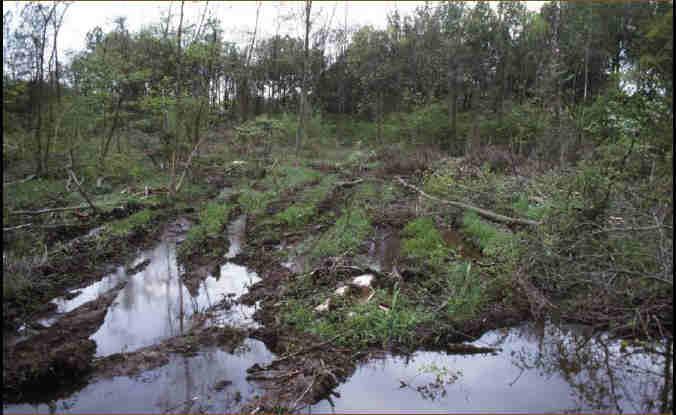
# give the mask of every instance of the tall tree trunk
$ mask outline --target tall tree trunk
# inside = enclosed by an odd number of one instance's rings
[[[250,44],[247,50],[247,53],[244,70],[244,75],[241,81],[240,97],[242,121],[246,121],[248,118],[250,110],[250,102],[251,100],[249,82],[250,63],[252,58],[255,45],[259,20],[261,6],[261,2],[259,0],[257,8],[255,25]]]
[[[296,134],[295,152],[298,154],[301,146],[301,141],[305,142],[306,136],[307,114],[308,113],[307,106],[307,95],[309,64],[309,45],[310,19],[312,0],[305,0],[305,27],[304,50],[303,68],[302,79],[301,92],[298,118],[299,116],[298,126]]]
[[[184,18],[184,0],[182,0],[181,3],[180,16],[177,37],[177,61],[176,65],[177,77],[175,89],[176,95],[176,127],[174,136],[174,140],[172,152],[172,158],[170,162],[170,173],[169,196],[172,199],[176,196],[176,179],[178,159],[178,149],[179,137],[182,131],[182,109],[181,105],[182,85],[182,55],[181,57],[182,49],[181,42],[183,18]]]
[[[382,133],[383,127],[383,109],[384,105],[383,100],[383,95],[382,88],[379,88],[377,94],[376,112],[377,114],[377,140],[379,144],[383,144],[383,137]]]
[[[456,73],[457,69],[452,55],[449,51],[447,72],[448,94],[448,111],[449,135],[445,144],[445,150],[448,151],[456,140],[457,118],[457,88]]]
[[[110,142],[111,142],[115,134],[117,127],[119,123],[119,114],[123,98],[121,91],[116,104],[115,111],[113,117],[112,124],[103,146],[100,157],[100,167],[102,167],[108,154]]]
[[[588,87],[589,65],[589,29],[587,33],[585,45],[584,62],[584,83],[583,102],[586,103],[588,94]]]

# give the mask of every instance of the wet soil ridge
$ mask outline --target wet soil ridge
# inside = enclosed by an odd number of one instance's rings
[[[227,190],[182,213],[190,216],[171,222],[158,244],[131,264],[115,294],[85,287],[58,303],[63,317],[36,336],[59,335],[62,342],[87,349],[81,361],[69,363],[73,373],[61,370],[61,380],[87,379],[90,383],[76,395],[86,400],[94,391],[121,377],[126,382],[202,362],[214,355],[237,362],[240,373],[195,381],[187,375],[174,375],[185,381],[186,398],[161,407],[166,411],[238,408],[254,412],[299,411],[317,404],[321,410],[362,408],[345,404],[356,389],[368,390],[369,366],[379,356],[388,370],[405,372],[407,376],[385,387],[413,393],[419,399],[439,400],[453,407],[444,397],[454,396],[453,386],[464,382],[460,368],[483,368],[486,374],[520,352],[516,346],[549,359],[547,371],[562,374],[547,384],[567,397],[586,379],[613,379],[614,369],[577,378],[571,374],[593,372],[598,349],[615,362],[630,348],[644,360],[634,362],[642,371],[673,372],[671,360],[650,360],[647,346],[670,349],[671,325],[659,325],[660,336],[642,342],[620,330],[593,339],[594,350],[584,348],[594,331],[580,335],[525,331],[501,331],[543,314],[552,317],[562,304],[545,296],[545,289],[523,275],[522,255],[525,243],[543,226],[539,217],[531,220],[538,207],[517,208],[496,199],[494,211],[467,209],[464,204],[438,202],[463,198],[438,197],[456,188],[471,189],[489,180],[471,160],[445,159],[422,165],[401,162],[400,158],[372,152],[339,162],[283,161],[249,171],[228,170],[213,181]],[[620,410],[627,402],[588,402],[590,394],[582,394],[580,408],[587,410]],[[22,366],[4,374],[14,385],[16,400],[25,400],[19,393],[34,381],[21,378]],[[105,299],[86,329],[67,326],[74,318]],[[234,383],[252,393],[235,393],[215,408],[209,397],[231,390]],[[647,396],[660,396],[669,383],[653,378]],[[533,362],[514,362],[504,369],[515,383],[513,367],[530,368]],[[578,361],[574,350],[565,349],[571,342],[588,355]],[[491,204],[463,193],[473,207]],[[44,356],[44,368],[66,353]],[[529,407],[515,406],[514,411],[541,410],[546,406]],[[30,350],[25,340],[9,351]],[[425,367],[413,364],[417,357],[430,360]],[[543,380],[528,371],[529,383]],[[476,388],[491,387],[491,375],[485,384],[473,384]],[[98,300],[79,305],[88,296],[99,296]],[[570,410],[570,401],[561,401],[561,410]],[[564,350],[571,353],[557,360],[555,354]],[[23,351],[23,361],[27,363],[31,353]],[[417,378],[411,368],[426,372]],[[195,400],[188,393],[200,388]],[[651,325],[642,334],[655,334]],[[630,378],[621,383],[635,387]],[[503,185],[515,185],[509,177]],[[623,333],[625,340],[611,337]],[[49,338],[35,337],[48,344]]]
[[[94,300],[86,303],[65,315],[52,326],[30,338],[18,343],[3,357],[3,401],[8,402],[24,401],[37,398],[71,385],[75,380],[84,378],[92,371],[92,360],[96,351],[96,343],[88,338],[98,329],[103,321],[108,308],[113,302],[125,283],[121,283],[116,288]]]
[[[164,227],[162,242],[151,250],[144,252],[128,267],[118,267],[117,271],[82,289],[71,290],[67,295],[53,300],[57,313],[36,323],[37,332],[25,340],[19,341],[5,349],[3,379],[6,386],[4,394],[6,403],[38,399],[41,395],[58,396],[83,386],[90,375],[100,378],[108,374],[131,375],[160,366],[168,361],[171,353],[191,354],[206,346],[218,346],[229,352],[244,339],[243,332],[223,324],[246,325],[255,309],[236,301],[257,278],[243,267],[227,263],[219,269],[216,277],[209,274],[201,280],[193,293],[181,282],[175,254],[175,241],[182,241],[190,225],[190,221],[180,218]],[[243,239],[243,221],[241,217],[235,227],[239,240]],[[115,353],[121,351],[137,349],[144,346],[137,352]],[[111,356],[94,360],[94,356]]]

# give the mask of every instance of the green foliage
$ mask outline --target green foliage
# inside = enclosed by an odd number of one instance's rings
[[[358,206],[368,210],[382,209],[395,199],[394,189],[393,185],[376,182],[367,182],[356,185],[351,196],[351,201],[354,206]]]
[[[335,175],[326,175],[317,185],[309,187],[305,189],[297,195],[292,205],[281,212],[277,213],[272,221],[280,223],[291,229],[298,228],[308,223],[316,214],[318,204],[324,200],[333,188],[333,186],[337,179]]]
[[[277,220],[291,228],[296,228],[306,224],[315,214],[315,206],[311,204],[294,204],[276,215]]]
[[[227,224],[232,207],[222,202],[212,201],[206,204],[199,212],[199,223],[189,229],[185,239],[179,247],[178,253],[181,258],[196,252],[203,252],[203,249],[207,248],[207,242],[211,239],[224,239],[224,230]]]
[[[473,271],[471,262],[456,262],[449,267],[447,275],[447,287],[448,297],[446,310],[452,319],[458,321],[476,316],[480,311],[483,305],[489,300],[484,283],[482,283],[481,277],[478,273]]]
[[[288,125],[282,121],[264,116],[260,116],[253,120],[247,121],[235,128],[236,139],[241,146],[257,146],[270,145],[287,137],[288,129]]]
[[[512,151],[518,154],[528,154],[529,150],[533,148],[537,142],[544,133],[549,122],[548,115],[535,105],[528,103],[511,106],[510,111],[505,114],[500,122],[496,122],[494,126],[487,123],[481,126],[488,129],[480,130],[481,136],[485,136],[494,137],[494,144],[509,144]]]
[[[3,272],[2,285],[3,301],[15,301],[19,300],[26,295],[33,288],[34,284],[27,276],[22,273],[14,272]]]
[[[129,217],[116,221],[110,223],[106,225],[107,228],[111,237],[127,237],[135,233],[148,230],[153,224],[153,221],[159,216],[159,212],[149,209],[144,209],[129,216]]]
[[[402,254],[411,259],[416,260],[420,260],[436,269],[440,269],[452,254],[452,250],[446,246],[445,242],[432,219],[427,216],[422,218],[418,218],[408,223],[404,228],[402,234]]]
[[[318,317],[310,304],[304,301],[292,300],[287,304],[282,315],[285,322],[300,330],[312,333],[327,339],[335,339],[336,344],[347,345],[354,347],[385,346],[390,343],[409,345],[416,342],[415,328],[431,317],[419,310],[404,296],[395,288],[391,294],[384,290],[377,290],[371,301],[363,304],[346,302],[339,304],[337,309]],[[387,312],[378,306],[382,303],[389,304],[390,308]]]
[[[317,258],[340,255],[354,251],[370,233],[372,229],[371,223],[366,213],[363,209],[354,207],[346,209],[333,226],[323,234],[311,252],[311,256]]]
[[[281,166],[272,172],[273,173],[264,179],[263,183],[278,191],[291,190],[320,179],[321,177],[321,173],[313,169],[302,166]]]
[[[255,214],[260,214],[265,210],[267,206],[277,195],[273,192],[268,191],[266,192],[249,188],[242,190],[238,198],[238,202],[241,207],[246,213]]]
[[[76,194],[68,194],[65,189],[65,181],[63,180],[36,178],[32,180],[5,186],[3,190],[3,206],[10,206],[15,210],[36,207],[53,198],[58,198],[65,193],[66,202],[79,203],[80,200]]]
[[[405,136],[409,137],[411,142],[424,143],[434,143],[445,137],[448,133],[448,116],[446,108],[441,103],[432,103],[432,104],[419,107],[408,113],[402,115],[401,120],[401,125],[399,128]]]
[[[231,208],[229,205],[217,202],[209,202],[200,212],[199,216],[200,226],[203,226],[208,236],[216,236],[222,232],[228,219]]]
[[[517,241],[514,235],[506,231],[498,229],[494,226],[483,220],[474,212],[466,212],[463,216],[462,224],[464,232],[473,239],[482,250],[484,254],[490,257],[512,256],[517,253]]]
[[[527,194],[522,193],[515,196],[512,206],[512,209],[517,213],[519,217],[526,217],[526,218],[539,221],[545,217],[550,206],[544,203],[531,203]]]

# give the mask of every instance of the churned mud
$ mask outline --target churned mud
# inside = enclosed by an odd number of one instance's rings
[[[369,178],[339,177],[315,204],[293,201],[320,185],[316,179],[282,192],[263,209],[248,213],[238,207],[232,209],[222,233],[205,238],[203,245],[181,258],[178,252],[194,222],[182,216],[162,228],[161,238],[125,266],[118,266],[88,285],[82,283],[48,302],[51,309],[32,324],[28,332],[5,349],[5,409],[15,413],[61,411],[85,412],[103,409],[143,412],[270,412],[278,410],[293,412],[444,410],[505,409],[513,411],[657,411],[672,405],[662,392],[670,387],[665,374],[672,374],[671,344],[623,343],[602,332],[551,323],[523,323],[530,318],[528,301],[517,297],[483,304],[463,318],[446,318],[444,314],[401,328],[393,326],[416,316],[416,306],[397,302],[411,301],[436,313],[448,306],[442,281],[429,278],[435,269],[425,261],[428,234],[439,235],[430,248],[463,265],[462,272],[480,282],[496,277],[483,271],[495,264],[458,225],[458,221],[427,221],[419,241],[412,241],[411,224],[419,215],[419,200],[398,193],[381,204],[376,193],[362,186],[371,179],[377,184],[392,174],[415,170],[413,166],[394,166]],[[346,333],[289,322],[290,302],[301,304],[291,311],[307,317],[306,324],[321,321],[334,325],[372,312],[355,344],[344,341]],[[338,228],[342,215],[353,215],[355,223],[367,215],[368,227],[360,240],[349,240],[351,231]],[[317,255],[316,248],[327,235],[333,235],[331,250],[332,255]],[[299,218],[285,214],[298,207]],[[222,197],[232,202],[234,193],[229,191]],[[266,187],[259,183],[252,187],[263,193]],[[632,378],[631,369],[646,375]],[[327,165],[326,172],[341,173]]]
[[[108,293],[84,304],[65,315],[50,327],[44,329],[30,338],[17,343],[3,356],[3,396],[3,401],[8,402],[26,400],[70,386],[75,380],[84,378],[92,369],[92,360],[98,345],[88,337],[95,332],[104,320],[108,309],[125,283],[120,283]]]

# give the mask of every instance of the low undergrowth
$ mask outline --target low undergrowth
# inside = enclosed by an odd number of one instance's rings
[[[394,289],[376,289],[372,299],[365,303],[348,299],[341,301],[334,301],[331,311],[318,316],[313,309],[313,300],[307,297],[299,299],[292,299],[286,305],[282,314],[284,322],[300,331],[314,334],[326,339],[333,339],[336,344],[352,347],[358,349],[372,346],[385,347],[392,344],[403,346],[410,346],[415,344],[416,340],[415,328],[420,324],[428,320],[431,316],[419,309],[395,287]]]
[[[482,305],[488,301],[486,287],[492,280],[479,273],[476,267],[472,267],[472,262],[460,260],[454,248],[445,242],[432,219],[427,216],[415,219],[407,224],[402,231],[402,252],[410,269],[417,273],[417,277],[406,285],[406,289],[414,293],[415,298],[425,299],[436,298],[437,310],[445,309],[447,313],[446,317],[453,321],[462,321],[475,317],[482,311]],[[432,309],[427,311],[433,313]]]
[[[326,257],[351,255],[372,231],[372,223],[364,209],[357,207],[351,207],[344,210],[333,226],[322,235],[312,249],[310,255],[316,259]]]
[[[290,229],[296,229],[308,224],[311,219],[316,215],[318,206],[329,194],[332,190],[337,179],[335,175],[326,175],[316,186],[308,187],[297,196],[291,206],[278,213],[272,218],[273,222],[282,224]]]
[[[210,249],[214,248],[214,243],[218,242],[219,250],[227,249],[227,240],[225,233],[225,229],[233,207],[224,202],[210,201],[200,210],[198,218],[199,222],[190,228],[183,243],[179,244],[178,253],[179,258],[185,258],[194,254],[208,254]]]

